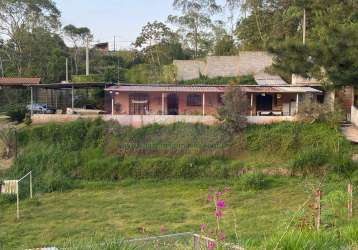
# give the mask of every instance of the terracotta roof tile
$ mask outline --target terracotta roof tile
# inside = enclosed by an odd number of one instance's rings
[[[40,84],[41,82],[41,78],[26,78],[8,77],[3,77],[5,78],[0,78],[0,86],[14,86],[36,84]]]

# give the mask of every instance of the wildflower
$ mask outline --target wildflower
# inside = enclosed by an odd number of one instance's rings
[[[218,238],[220,241],[224,241],[225,239],[225,234],[222,232],[220,232],[218,236]]]
[[[205,231],[206,225],[205,224],[201,224],[200,227],[200,231],[203,232]]]
[[[212,195],[208,195],[207,200],[209,202],[213,201],[213,196]]]
[[[207,243],[207,248],[210,250],[215,248],[215,243],[210,241]]]
[[[218,197],[224,194],[221,192],[216,192],[216,197]]]
[[[163,233],[166,231],[166,228],[163,226],[160,227],[160,232]]]
[[[216,210],[215,213],[215,215],[217,218],[221,218],[222,216],[222,211],[220,210]]]
[[[231,190],[231,188],[229,187],[225,187],[224,190],[224,192],[230,192]]]
[[[225,206],[225,202],[223,200],[219,200],[218,202],[217,200],[216,207],[219,209],[223,209]]]

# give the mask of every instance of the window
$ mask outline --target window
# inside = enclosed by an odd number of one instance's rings
[[[189,94],[187,97],[187,106],[202,106],[202,96],[198,94]]]
[[[132,115],[144,115],[148,113],[149,109],[149,99],[148,95],[144,94],[133,94],[129,96],[129,114]]]

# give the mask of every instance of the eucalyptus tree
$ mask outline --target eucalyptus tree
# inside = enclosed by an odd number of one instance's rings
[[[52,0],[0,0],[0,35],[4,40],[1,50],[11,68],[13,66],[18,75],[24,74],[24,69],[29,68],[31,58],[34,54],[29,54],[28,51],[32,51],[28,42],[28,38],[27,34],[39,29],[44,30],[47,32],[54,32],[58,30],[60,26],[60,12]],[[11,44],[7,44],[10,40]]]
[[[193,49],[195,57],[199,57],[198,56],[199,51],[208,43],[207,37],[212,24],[212,15],[219,13],[222,9],[220,5],[217,4],[215,0],[174,0],[173,5],[175,9],[180,11],[182,15],[171,15],[168,17],[168,21],[173,24],[178,26],[178,32],[181,33],[184,41],[188,47]]]
[[[78,58],[80,50],[80,47],[84,47],[88,41],[88,40],[93,38],[93,36],[91,33],[90,29],[86,27],[77,27],[71,24],[69,25],[68,25],[63,28],[65,36],[70,40],[72,44],[74,49],[73,52],[73,58],[75,65],[75,72],[76,76],[78,74],[79,62]]]

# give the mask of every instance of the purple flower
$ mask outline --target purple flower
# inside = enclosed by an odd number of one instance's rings
[[[221,210],[217,210],[215,211],[215,215],[217,218],[221,218],[223,214]]]
[[[213,196],[212,195],[208,195],[207,200],[209,202],[213,201]]]
[[[201,224],[200,227],[200,231],[203,232],[205,231],[206,225],[205,224]]]
[[[215,248],[215,243],[210,241],[207,243],[207,248],[210,250]]]
[[[217,200],[216,207],[219,209],[223,209],[225,206],[225,202],[223,200],[219,200],[218,202]]]

